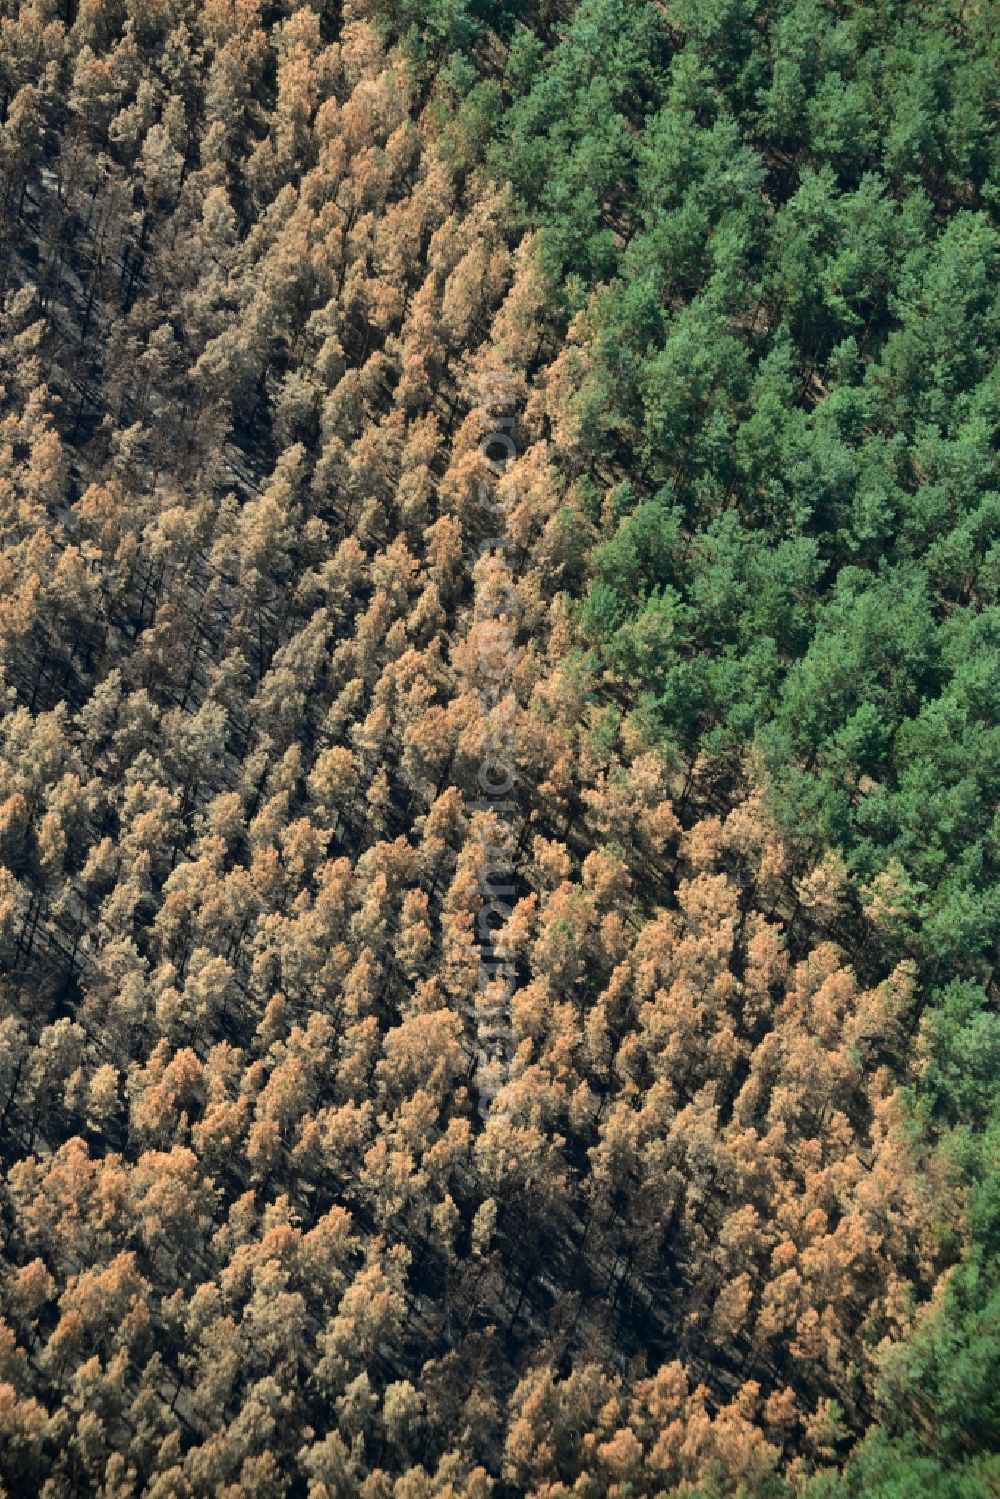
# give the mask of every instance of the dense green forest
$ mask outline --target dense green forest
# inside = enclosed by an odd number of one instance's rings
[[[14,1499],[347,1499],[996,1499],[1000,1494],[1000,465],[999,7],[991,0],[505,0],[0,0],[0,1491]]]

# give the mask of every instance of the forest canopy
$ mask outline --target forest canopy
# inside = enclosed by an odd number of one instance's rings
[[[0,0],[0,1493],[56,1499],[341,1499],[995,1499],[1000,1493],[1000,1017],[997,1012],[1000,834],[1000,151],[995,0],[504,0]]]

